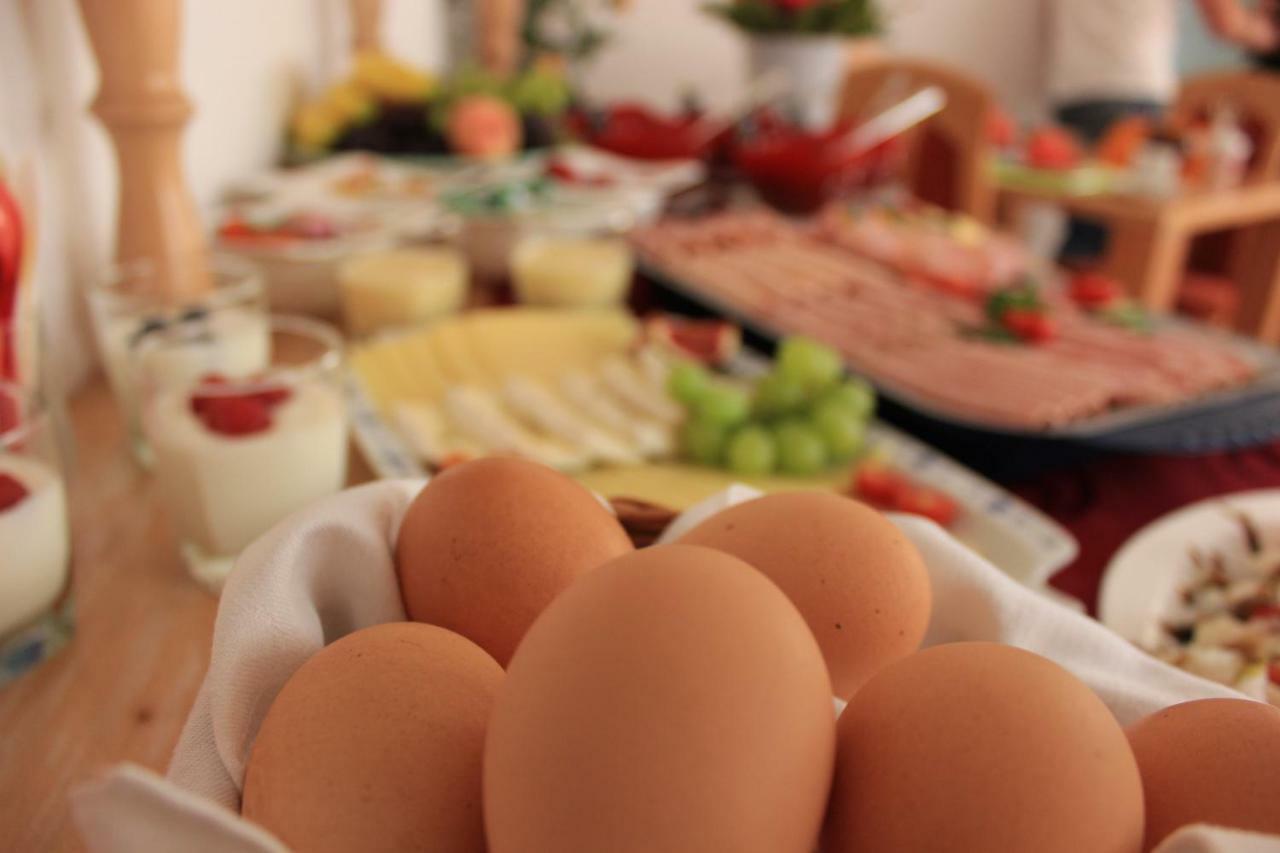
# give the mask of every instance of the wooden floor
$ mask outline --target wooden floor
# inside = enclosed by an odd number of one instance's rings
[[[69,461],[74,560],[73,588],[76,605],[76,635],[57,657],[0,690],[0,851],[64,851],[84,849],[69,821],[67,790],[105,765],[124,760],[163,770],[207,666],[216,600],[185,574],[170,527],[150,480],[127,453],[123,429],[109,391],[98,381],[76,398],[70,407],[77,457]],[[370,480],[369,471],[353,453],[351,482]]]

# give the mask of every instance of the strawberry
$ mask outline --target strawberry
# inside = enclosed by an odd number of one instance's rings
[[[558,159],[554,159],[547,164],[546,169],[546,174],[550,177],[568,183],[576,183],[582,180],[582,176],[570,165],[565,161]]]
[[[853,487],[855,494],[867,502],[881,506],[893,506],[897,504],[899,494],[910,487],[906,479],[896,471],[882,464],[863,464],[856,472]]]
[[[1027,164],[1034,168],[1049,170],[1066,170],[1074,168],[1080,164],[1083,155],[1079,143],[1071,133],[1063,128],[1050,126],[1036,129],[1027,141],[1026,156]]]
[[[1072,278],[1070,284],[1070,297],[1079,305],[1088,309],[1100,309],[1110,306],[1122,297],[1121,286],[1113,279],[1098,272],[1082,272]]]
[[[1249,615],[1249,619],[1280,619],[1280,604],[1276,603],[1268,603],[1259,605],[1253,608]]]
[[[238,215],[230,215],[221,225],[218,230],[218,237],[227,240],[234,240],[251,239],[258,236],[260,232]]]
[[[1012,117],[1001,107],[995,106],[988,112],[985,124],[985,135],[988,142],[999,149],[1010,148],[1016,141],[1017,135],[1017,127]]]
[[[274,388],[269,388],[255,392],[250,396],[254,399],[258,400],[270,408],[277,406],[287,401],[292,395],[292,391],[285,387],[278,387]]]
[[[224,396],[222,393],[206,394],[198,391],[192,396],[190,404],[192,412],[198,416],[203,416],[204,412],[208,406]],[[230,382],[224,375],[216,373],[207,373],[199,381],[200,386],[225,386]]]
[[[199,417],[204,418],[209,411],[222,405],[223,401],[230,399],[248,399],[258,402],[269,410],[288,400],[292,395],[292,391],[284,386],[269,388],[249,393],[238,394],[228,387],[232,381],[220,374],[211,373],[201,377],[200,386],[213,386],[219,390],[211,392],[196,391],[191,398],[191,410]],[[252,378],[245,382],[252,383],[259,381]]]
[[[1276,660],[1271,663],[1269,667],[1269,680],[1274,684],[1280,687],[1280,660]]]
[[[0,512],[6,511],[19,504],[29,496],[29,492],[22,482],[6,473],[0,473]]]
[[[206,397],[200,416],[205,426],[213,432],[232,437],[240,437],[263,432],[270,428],[272,421],[270,407],[263,401],[253,396]]]
[[[20,425],[20,419],[18,403],[4,390],[0,388],[0,436]]]
[[[1002,316],[1001,321],[1004,327],[1018,337],[1021,341],[1032,343],[1042,343],[1053,339],[1057,333],[1057,325],[1053,318],[1042,311],[1018,309],[1011,309]]]
[[[893,508],[902,512],[922,516],[931,520],[944,527],[950,526],[955,520],[959,512],[959,507],[951,497],[937,490],[921,486],[915,486],[900,490]]]

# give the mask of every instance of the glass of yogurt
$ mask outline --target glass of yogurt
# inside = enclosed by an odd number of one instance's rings
[[[218,592],[239,552],[282,519],[318,499],[341,489],[346,482],[348,422],[341,386],[342,340],[334,328],[313,319],[274,315],[269,322],[269,355],[262,369],[230,375],[214,370],[194,377],[170,370],[171,352],[188,346],[188,336],[201,333],[179,324],[148,336],[135,350],[136,369],[142,398],[142,421],[162,499],[177,531],[183,556],[195,579]]]
[[[106,375],[123,413],[135,453],[144,464],[150,464],[150,453],[143,439],[138,413],[139,399],[133,354],[143,341],[164,330],[180,328],[184,346],[165,348],[163,369],[176,381],[191,380],[212,372],[233,376],[246,375],[265,368],[269,359],[269,323],[261,273],[251,262],[227,255],[215,255],[208,259],[213,281],[213,290],[197,299],[168,300],[156,295],[164,292],[156,266],[148,261],[132,262],[114,267],[90,292],[90,307],[98,345]]]
[[[69,638],[72,628],[69,589],[70,546],[66,494],[58,450],[57,431],[39,396],[32,390],[0,382],[0,686],[54,653]]]

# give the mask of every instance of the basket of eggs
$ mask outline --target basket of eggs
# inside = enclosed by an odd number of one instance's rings
[[[558,472],[517,459],[487,458],[452,467],[429,482],[383,482],[345,492],[286,521],[245,551],[223,592],[208,672],[165,779],[138,767],[117,767],[73,794],[74,813],[89,850],[344,851],[489,851],[493,853],[853,853],[857,851],[1027,851],[1266,850],[1280,831],[1280,711],[1159,663],[1095,623],[1014,582],[925,519],[889,516],[833,493],[763,495],[736,487],[672,519],[645,507],[618,507],[652,545],[638,549],[609,505]]]

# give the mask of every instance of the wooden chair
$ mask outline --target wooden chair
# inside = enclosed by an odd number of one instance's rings
[[[1225,105],[1234,108],[1255,147],[1244,178],[1246,184],[1263,184],[1280,181],[1280,75],[1245,71],[1227,71],[1200,75],[1185,82],[1170,115],[1175,122],[1185,123],[1208,119],[1215,109]],[[1226,288],[1234,281],[1238,288],[1248,281],[1272,280],[1274,288],[1280,287],[1280,271],[1258,268],[1259,264],[1268,264],[1270,255],[1258,241],[1268,239],[1266,233],[1254,230],[1208,233],[1195,239],[1190,248],[1188,266],[1197,273],[1216,275]],[[1254,286],[1251,292],[1241,293],[1240,318],[1245,329],[1273,339],[1277,333],[1275,321],[1265,325],[1265,331],[1247,326],[1249,317],[1263,310],[1273,299],[1273,295]],[[1184,292],[1180,305],[1188,301]]]
[[[1216,108],[1226,105],[1236,110],[1244,127],[1251,136],[1255,149],[1246,174],[1246,182],[1280,180],[1280,75],[1245,71],[1230,71],[1206,74],[1192,78],[1184,83],[1172,112],[1174,121],[1185,122],[1208,118]]]
[[[948,209],[963,212],[983,222],[994,220],[996,192],[988,173],[991,153],[986,133],[987,118],[996,103],[987,86],[947,67],[912,59],[886,57],[855,66],[847,75],[840,97],[839,115],[846,117],[867,117],[925,86],[938,86],[947,96],[947,106],[937,115],[908,134],[905,170],[908,185],[919,197]]]

